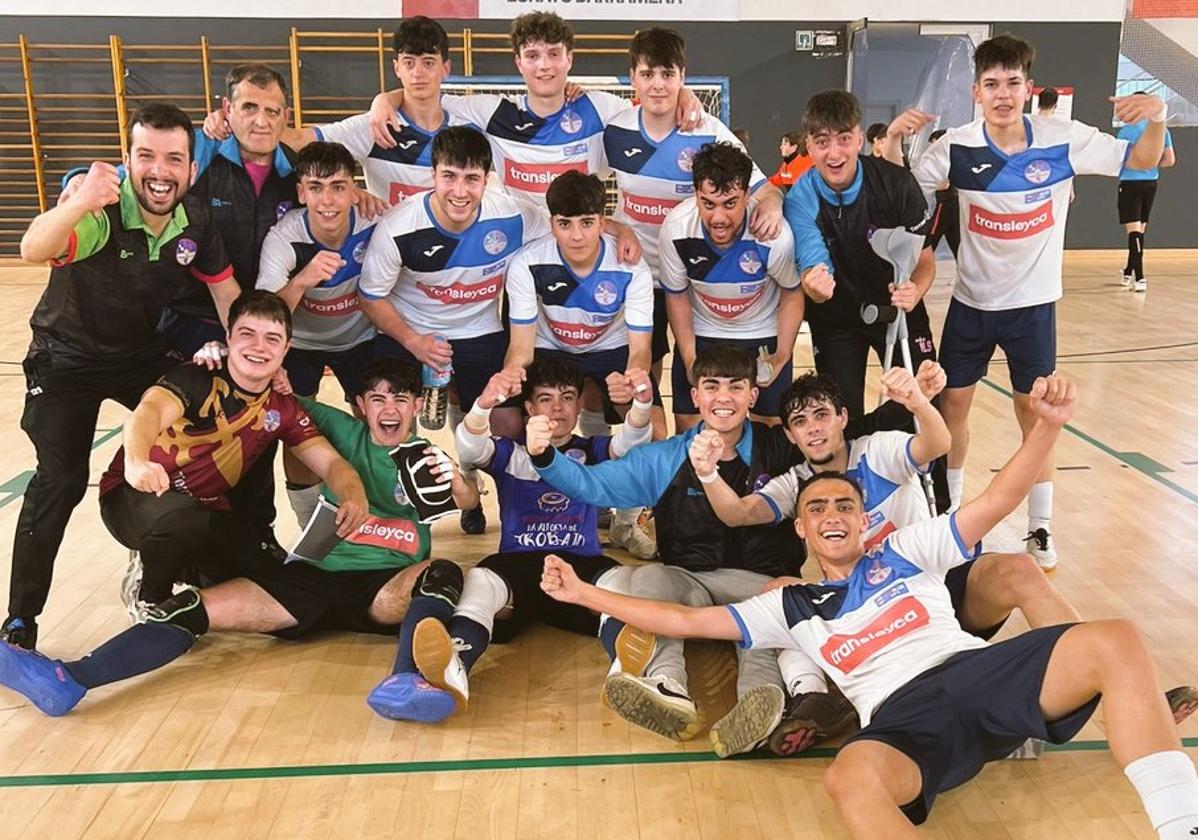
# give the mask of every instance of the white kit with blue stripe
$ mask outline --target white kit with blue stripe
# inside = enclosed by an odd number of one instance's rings
[[[652,141],[643,130],[641,107],[637,106],[615,117],[604,132],[603,143],[607,163],[615,173],[619,194],[614,218],[632,228],[640,240],[646,261],[659,279],[658,237],[660,226],[673,208],[694,193],[691,169],[692,158],[706,143],[729,142],[744,151],[743,145],[719,119],[705,113],[697,127],[689,132],[676,129],[659,142]],[[754,165],[750,185],[753,191],[766,181],[763,173]]]
[[[351,207],[350,232],[338,252],[344,264],[332,277],[307,290],[293,312],[293,344],[297,349],[335,351],[347,350],[374,337],[376,330],[359,307],[358,283],[375,225],[374,220],[365,220]],[[261,251],[256,288],[278,292],[321,251],[331,250],[316,241],[311,232],[308,208],[289,210],[268,232]]]
[[[800,649],[813,659],[855,707],[864,728],[880,704],[902,685],[960,652],[986,647],[988,643],[963,631],[956,617],[944,576],[952,568],[976,557],[977,548],[963,544],[952,513],[902,528],[857,563],[846,580],[783,587],[728,607],[741,630],[743,648]]]
[[[911,446],[914,436],[902,431],[882,431],[848,441],[849,451],[846,474],[855,480],[862,491],[868,524],[863,537],[866,552],[872,550],[898,529],[929,518],[928,505],[919,477],[921,471],[926,471],[931,465],[916,465],[911,455]],[[794,517],[800,486],[815,473],[805,461],[771,480],[756,492],[767,502],[774,514],[775,522]]]
[[[509,263],[524,243],[548,234],[548,219],[541,209],[489,188],[483,194],[477,219],[462,233],[449,232],[437,223],[430,205],[431,193],[422,193],[389,210],[377,224],[367,254],[359,286],[361,294],[370,299],[388,298],[416,332],[442,335],[451,340],[476,337],[501,331],[499,306]]]
[[[961,244],[958,254],[958,277],[952,296],[973,308],[992,311],[1013,309],[1053,302],[1062,296],[1063,244],[1073,176],[1091,174],[1118,176],[1130,144],[1079,122],[1023,116],[1028,148],[1016,154],[1006,155],[989,140],[982,119],[950,130],[916,162],[913,172],[925,194],[931,194],[946,180],[959,191]]]
[[[628,330],[651,333],[653,324],[653,284],[648,266],[641,260],[630,266],[618,262],[618,246],[614,237],[602,235],[600,256],[594,270],[584,278],[576,275],[561,255],[554,237],[549,236],[531,243],[516,256],[509,269],[507,280],[511,324],[537,324],[535,347],[577,353],[617,349],[627,346]]]
[[[663,223],[659,234],[661,287],[668,293],[689,294],[695,335],[708,338],[766,338],[777,335],[777,316],[782,289],[795,289],[801,284],[795,265],[793,236],[788,225],[782,225],[778,236],[772,240],[760,240],[747,229],[752,207],[748,208],[740,236],[724,249],[716,245],[710,239],[700,220],[696,197],[690,197],[674,208]]]
[[[360,114],[330,124],[314,127],[319,140],[341,143],[362,167],[368,191],[393,205],[400,203],[405,197],[433,188],[431,156],[432,141],[441,129],[470,123],[447,112],[443,125],[429,133],[412,122],[401,109],[396,113],[401,123],[401,130],[389,129],[396,146],[386,150],[375,143],[371,131],[369,114]]]

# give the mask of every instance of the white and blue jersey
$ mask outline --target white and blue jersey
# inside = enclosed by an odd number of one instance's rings
[[[1148,169],[1131,169],[1124,166],[1119,174],[1119,179],[1125,181],[1155,181],[1159,179],[1159,168],[1155,167]],[[1120,129],[1117,135],[1119,139],[1125,140],[1133,147],[1143,134],[1149,121],[1145,119],[1138,122],[1125,125]],[[1166,129],[1165,136],[1164,149],[1172,148],[1173,144],[1170,130]]]
[[[911,454],[911,443],[915,436],[901,431],[882,431],[850,440],[846,474],[855,480],[862,492],[868,525],[862,536],[867,553],[898,529],[928,519],[930,515],[925,495],[918,476],[931,466],[916,464]],[[815,472],[806,461],[774,478],[756,492],[765,500],[773,512],[775,522],[794,517],[800,488]]]
[[[608,171],[603,159],[602,143],[604,127],[616,114],[632,110],[629,100],[604,92],[588,91],[573,102],[567,102],[555,113],[542,117],[529,110],[526,94],[510,97],[491,94],[477,94],[466,96],[445,95],[441,104],[448,113],[483,129],[491,144],[494,169],[505,188],[528,198],[541,207],[545,207],[545,192],[558,175],[571,169],[606,178]]]
[[[368,191],[394,206],[410,195],[431,189],[433,185],[431,155],[432,141],[443,128],[470,123],[447,112],[443,124],[438,128],[430,132],[418,127],[401,109],[396,112],[402,127],[398,130],[388,127],[396,146],[386,150],[375,143],[371,131],[369,114],[360,114],[329,124],[313,127],[319,140],[341,143],[362,167]]]
[[[493,189],[485,190],[476,220],[466,230],[455,234],[437,223],[430,204],[431,193],[423,193],[389,210],[377,223],[366,257],[359,286],[360,294],[373,301],[387,297],[417,333],[443,335],[449,340],[471,338],[502,331],[499,309],[507,267],[523,244],[548,233],[548,219],[542,211]]]
[[[293,313],[293,347],[304,350],[343,351],[375,337],[376,330],[359,307],[358,282],[375,223],[364,219],[351,207],[349,235],[337,250],[344,264],[332,277],[305,291]],[[317,242],[311,231],[308,208],[298,208],[287,212],[267,234],[261,251],[256,288],[278,292],[321,251],[332,250]]]
[[[1065,226],[1074,175],[1118,175],[1126,159],[1129,143],[1079,122],[1023,116],[1028,148],[1010,156],[991,143],[981,119],[949,130],[916,161],[913,172],[926,196],[932,195],[944,180],[959,190],[961,245],[957,256],[958,278],[952,297],[975,309],[995,311],[1037,306],[1062,297],[1062,267]]]
[[[535,347],[574,353],[588,353],[627,347],[629,330],[651,334],[653,323],[653,296],[652,275],[642,259],[630,267],[619,263],[617,241],[606,233],[601,237],[599,258],[593,270],[586,277],[578,277],[561,255],[555,238],[550,235],[529,244],[513,260],[507,276],[510,322],[514,324],[537,324]]]
[[[653,140],[644,132],[640,105],[620,114],[610,121],[602,136],[607,165],[614,171],[619,191],[615,219],[633,229],[641,243],[646,261],[657,277],[660,269],[658,254],[659,228],[671,210],[694,192],[691,164],[692,158],[706,143],[729,142],[744,152],[744,146],[720,120],[705,113],[697,128],[685,132],[677,128],[659,142]],[[767,179],[754,163],[750,191],[756,190]]]
[[[979,547],[966,545],[957,531],[955,512],[903,528],[891,535],[880,547],[857,562],[847,579],[783,587],[728,607],[741,631],[742,648],[797,649],[809,655],[834,682],[859,713],[862,727],[867,726],[875,710],[897,689],[960,652],[986,647],[988,643],[962,630],[943,579],[949,570],[976,557]]]
[[[801,283],[795,268],[793,237],[788,226],[783,226],[775,240],[760,240],[748,230],[748,219],[752,208],[747,212],[740,236],[725,248],[714,245],[700,219],[696,199],[692,196],[674,208],[663,223],[659,234],[660,284],[667,293],[689,294],[695,335],[715,339],[727,338],[742,339],[767,338],[777,335],[777,317],[782,289],[796,289]]]

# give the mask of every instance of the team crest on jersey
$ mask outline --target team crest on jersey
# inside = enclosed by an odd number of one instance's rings
[[[596,302],[603,306],[609,306],[616,302],[618,298],[618,292],[613,282],[606,280],[602,280],[596,287],[594,291],[594,298]]]
[[[758,273],[762,267],[762,263],[757,253],[753,251],[745,251],[740,256],[738,260],[738,264],[743,273],[754,275]]]
[[[363,261],[368,245],[368,241],[364,240],[356,244],[352,252],[352,260],[360,265]]]
[[[582,129],[582,119],[580,115],[572,109],[568,109],[563,112],[559,121],[559,127],[564,131],[570,134],[576,134]]]
[[[772,476],[767,473],[764,473],[757,476],[753,484],[752,491],[755,492],[760,490],[771,480]]]
[[[503,252],[507,246],[508,242],[506,234],[500,229],[492,229],[485,234],[483,241],[483,247],[486,252],[492,256],[497,255]]]
[[[676,159],[676,163],[680,170],[687,172],[691,172],[693,163],[693,157],[697,150],[691,147],[686,147],[679,152]]]
[[[276,208],[276,220],[281,219],[289,210],[293,208],[293,203],[290,201],[283,201],[278,204]]]
[[[1024,175],[1027,180],[1034,184],[1040,184],[1046,182],[1051,175],[1051,167],[1047,161],[1043,160],[1035,160],[1028,164],[1024,170]]]
[[[893,569],[887,565],[883,565],[877,557],[875,557],[866,572],[866,579],[868,584],[872,586],[878,586],[887,580],[893,574]]]
[[[565,456],[570,459],[580,464],[585,465],[586,463],[586,454],[582,449],[572,448],[565,451]]]
[[[556,513],[564,511],[570,504],[570,498],[564,494],[559,492],[551,491],[545,493],[540,496],[537,503],[540,510],[547,513]]]
[[[278,410],[274,409],[268,409],[264,415],[264,429],[268,432],[273,432],[279,429],[281,422],[281,416]]]
[[[190,265],[196,257],[198,249],[197,243],[193,240],[189,238],[181,238],[178,242],[176,248],[176,260],[179,265],[186,266]]]

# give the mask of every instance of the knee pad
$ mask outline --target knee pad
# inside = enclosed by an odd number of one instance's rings
[[[457,605],[463,593],[463,573],[460,567],[446,559],[434,559],[420,574],[414,584],[411,593],[412,598],[420,596],[436,598],[453,607]]]
[[[455,616],[460,616],[470,619],[483,626],[489,634],[493,631],[495,615],[508,605],[509,597],[509,589],[504,579],[491,569],[475,567],[466,572],[461,598],[455,611]]]
[[[178,627],[197,639],[209,630],[209,619],[199,589],[188,587],[164,601],[149,609],[146,615],[145,623],[168,624]]]

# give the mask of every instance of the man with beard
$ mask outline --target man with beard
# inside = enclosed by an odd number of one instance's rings
[[[111,398],[133,409],[146,388],[174,364],[156,328],[167,305],[195,284],[205,286],[223,320],[238,290],[229,259],[204,203],[187,193],[196,173],[190,118],[175,106],[151,103],[133,114],[125,166],[129,175],[122,182],[113,166],[94,162],[79,188],[65,201],[34,219],[21,242],[21,255],[27,262],[53,262],[48,284],[31,318],[32,342],[23,364],[28,388],[21,424],[36,448],[37,468],[24,496],[14,543],[8,616],[0,633],[1,639],[32,650],[37,640],[36,616],[42,611],[50,588],[54,561],[70,515],[87,490],[89,455],[101,402]]]

